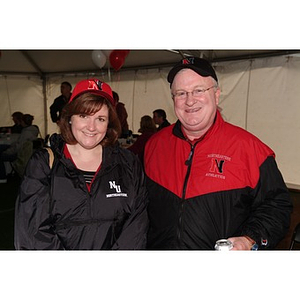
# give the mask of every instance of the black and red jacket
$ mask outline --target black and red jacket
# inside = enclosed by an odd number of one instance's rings
[[[247,235],[257,242],[260,248],[270,249],[275,247],[285,235],[289,227],[292,208],[290,196],[281,174],[276,165],[274,152],[257,138],[243,129],[227,123],[222,119],[221,114],[217,112],[215,123],[205,135],[193,144],[184,137],[179,121],[157,133],[148,141],[145,151],[145,169],[150,199],[148,210],[150,221],[150,228],[148,234],[148,249],[212,249],[218,239]]]

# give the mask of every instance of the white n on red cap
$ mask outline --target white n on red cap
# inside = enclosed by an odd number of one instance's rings
[[[115,101],[113,97],[112,90],[109,85],[102,81],[98,79],[92,78],[93,79],[88,79],[80,81],[77,83],[72,93],[72,95],[69,101],[70,102],[72,101],[79,96],[83,94],[88,92],[89,93],[99,95],[109,100],[114,107],[116,105]]]

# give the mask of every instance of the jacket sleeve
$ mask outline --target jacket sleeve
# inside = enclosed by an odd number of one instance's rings
[[[58,115],[57,114],[59,110],[57,98],[56,98],[53,103],[50,107],[50,114],[52,122],[56,123],[58,119]]]
[[[146,239],[148,227],[148,216],[147,211],[148,199],[148,195],[145,184],[145,178],[143,170],[141,165],[136,156],[135,158],[135,164],[134,168],[135,170],[133,175],[135,188],[135,198],[134,200],[131,214],[124,224],[122,232],[119,237],[116,241],[112,248],[114,250],[129,250],[146,249]]]
[[[260,178],[256,188],[253,191],[253,195],[254,200],[253,207],[251,214],[243,228],[241,235],[247,235],[257,242],[259,249],[274,249],[281,239],[283,239],[289,228],[290,224],[290,218],[292,210],[292,202],[287,188],[274,158],[274,157],[269,156],[260,168]]]
[[[53,229],[50,211],[50,177],[49,156],[45,148],[35,152],[29,161],[21,184],[20,189],[15,208],[15,237],[14,242],[16,250],[38,250],[47,249],[51,250],[60,249],[64,249]]]

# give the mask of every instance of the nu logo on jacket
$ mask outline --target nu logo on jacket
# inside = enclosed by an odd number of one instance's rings
[[[113,193],[106,194],[106,198],[117,197],[128,197],[127,193],[122,192],[121,185],[116,184],[116,182],[114,181],[109,181],[108,184],[109,184],[109,188],[112,192]]]

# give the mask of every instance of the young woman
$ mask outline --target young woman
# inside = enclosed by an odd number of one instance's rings
[[[61,134],[54,134],[51,138],[51,148],[55,156],[53,167],[49,167],[49,156],[46,149],[42,149],[34,153],[28,164],[16,204],[15,227],[15,249],[64,249],[68,250],[77,249],[144,249],[146,242],[146,233],[148,225],[147,210],[148,197],[144,183],[144,176],[141,165],[136,157],[130,151],[120,148],[117,144],[117,140],[120,133],[120,124],[114,108],[115,103],[110,86],[96,79],[82,80],[75,87],[70,101],[63,109],[60,125]]]

